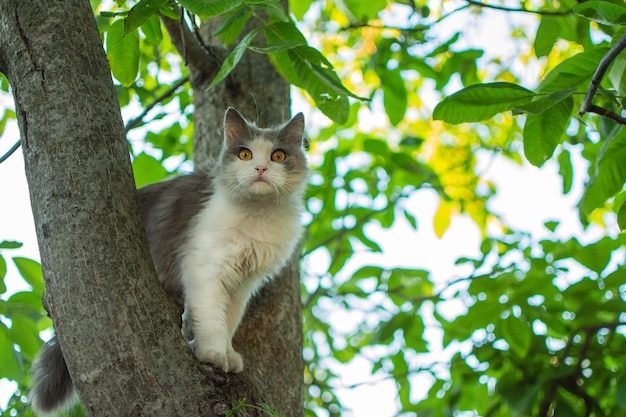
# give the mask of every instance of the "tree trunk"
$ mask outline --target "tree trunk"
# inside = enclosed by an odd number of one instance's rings
[[[0,2],[0,70],[8,77],[14,95],[46,287],[44,303],[51,316],[69,369],[87,415],[207,416],[220,415],[246,397],[250,403],[265,402],[288,417],[302,415],[302,374],[299,287],[296,263],[255,301],[234,343],[248,362],[242,375],[225,374],[197,361],[181,337],[179,311],[159,287],[140,218],[121,117],[110,74],[89,2],[85,0],[46,2],[39,0],[4,0]],[[276,114],[265,98],[268,88],[253,89],[251,94],[225,93],[222,99],[207,95],[194,84],[198,98],[212,104],[205,107],[197,101],[196,119],[221,120],[225,104],[235,104],[247,114],[253,94],[261,112]],[[213,129],[199,128],[197,140],[213,152],[219,136]],[[288,86],[275,94],[283,101],[277,119],[287,114]],[[241,68],[240,89],[247,85],[245,67]],[[248,409],[241,415],[258,415],[256,411]]]

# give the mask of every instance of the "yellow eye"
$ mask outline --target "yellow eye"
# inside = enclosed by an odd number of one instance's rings
[[[286,154],[284,151],[280,150],[275,150],[271,155],[271,160],[275,162],[281,163],[282,162],[286,159]]]
[[[248,161],[252,159],[252,153],[250,150],[246,148],[243,148],[239,151],[238,156],[241,160]]]

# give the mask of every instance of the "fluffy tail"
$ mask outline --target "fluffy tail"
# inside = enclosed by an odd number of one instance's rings
[[[53,336],[42,348],[31,369],[34,384],[30,394],[30,401],[32,409],[39,415],[47,415],[56,414],[71,407],[75,401],[75,390],[67,368],[66,363],[56,336]]]

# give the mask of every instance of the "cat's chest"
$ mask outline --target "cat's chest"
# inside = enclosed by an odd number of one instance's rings
[[[200,214],[195,227],[199,228],[196,232],[203,235],[209,240],[215,240],[219,243],[232,240],[239,241],[243,244],[247,242],[280,246],[286,244],[290,245],[299,238],[301,232],[300,219],[300,213],[298,207],[272,207],[262,206],[257,208],[251,207],[243,208],[227,200],[218,197],[210,201]]]

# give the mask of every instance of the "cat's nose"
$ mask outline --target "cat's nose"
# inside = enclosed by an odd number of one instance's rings
[[[260,165],[255,168],[259,174],[260,175],[264,174],[263,173],[267,171],[267,167],[263,166]]]

